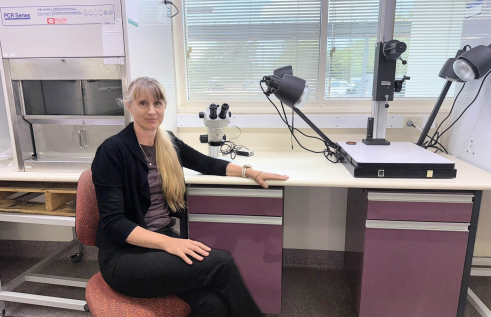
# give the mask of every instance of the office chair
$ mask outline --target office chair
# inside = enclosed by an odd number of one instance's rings
[[[191,309],[186,302],[175,296],[169,296],[157,298],[137,298],[126,296],[117,292],[110,287],[103,279],[100,271],[91,278],[87,284],[85,295],[87,303],[86,310],[90,311],[94,317],[126,316],[163,317],[186,317],[190,314]],[[92,173],[90,169],[83,172],[79,180],[77,189],[76,212],[76,236],[83,245],[95,246],[96,234],[99,218],[99,213],[96,198],[95,189],[92,180]]]

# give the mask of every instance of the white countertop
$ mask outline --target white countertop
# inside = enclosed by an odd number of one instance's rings
[[[280,174],[287,174],[290,178],[286,181],[268,181],[269,186],[299,186],[361,188],[423,189],[460,190],[491,190],[491,174],[451,156],[447,155],[441,155],[456,163],[457,175],[456,179],[404,179],[388,178],[382,179],[366,178],[354,178],[343,165],[330,163],[322,154],[315,154],[300,150],[283,150],[279,151],[256,151],[253,157],[243,157],[239,156],[235,159],[235,163],[241,165],[248,163],[257,169]],[[7,171],[0,169],[0,180],[7,181],[39,181],[62,182],[77,182],[81,172],[75,173],[52,173],[18,172]],[[259,186],[253,180],[236,177],[224,177],[203,175],[185,168],[185,180],[187,184],[232,185],[246,185]]]

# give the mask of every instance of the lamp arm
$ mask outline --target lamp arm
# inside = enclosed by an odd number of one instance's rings
[[[319,129],[300,111],[301,110],[295,107],[292,107],[293,111],[294,111],[321,137],[327,145],[327,146],[331,146],[334,145],[334,142],[333,142]]]
[[[430,129],[436,117],[445,98],[452,84],[452,81],[447,80],[441,93],[440,94],[438,99],[435,105],[425,126],[421,134],[417,143],[416,142],[417,145],[422,147]]]

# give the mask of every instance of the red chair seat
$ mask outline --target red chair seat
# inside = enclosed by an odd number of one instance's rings
[[[125,316],[132,317],[185,317],[190,314],[191,309],[186,302],[175,296],[169,296],[158,298],[138,298],[126,296],[115,291],[104,281],[100,272],[97,272],[89,281],[86,288],[86,300],[91,313],[95,317],[109,317],[114,316],[121,317]]]

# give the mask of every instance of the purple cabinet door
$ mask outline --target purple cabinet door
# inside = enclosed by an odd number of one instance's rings
[[[443,317],[456,316],[459,299],[468,235],[466,231],[436,231],[422,230],[380,229],[366,228],[360,311],[360,317],[409,317],[420,316]]]
[[[213,248],[225,250],[231,252],[247,286],[259,307],[263,313],[279,314],[281,307],[281,283],[282,261],[282,225],[221,223],[211,222],[197,222],[189,221],[189,235],[190,239],[197,240]]]

